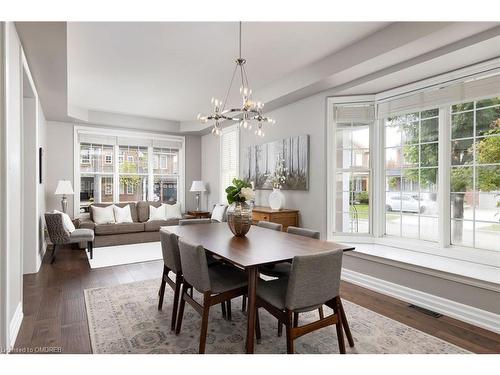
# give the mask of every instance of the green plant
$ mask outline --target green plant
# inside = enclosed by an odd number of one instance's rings
[[[234,178],[231,185],[226,188],[225,191],[227,194],[227,200],[229,204],[236,202],[244,202],[249,199],[253,198],[253,191],[249,182],[239,179]]]

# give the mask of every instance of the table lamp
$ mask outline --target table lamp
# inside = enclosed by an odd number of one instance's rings
[[[204,182],[202,181],[193,181],[190,190],[191,192],[195,192],[196,193],[197,207],[196,211],[200,211],[199,202],[200,200],[200,196],[201,192],[205,192],[206,191]]]
[[[56,190],[54,194],[57,195],[62,195],[61,206],[62,204],[62,210],[65,214],[66,213],[67,209],[67,199],[66,195],[73,195],[74,193],[71,183],[69,180],[60,180],[58,183]]]

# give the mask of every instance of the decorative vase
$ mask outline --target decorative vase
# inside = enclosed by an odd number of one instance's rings
[[[279,188],[273,188],[273,192],[270,193],[269,198],[269,206],[274,210],[279,210],[283,208],[285,204],[285,197],[284,195]]]
[[[244,202],[234,202],[228,207],[227,214],[227,219],[228,225],[233,234],[238,237],[244,237],[249,230],[252,224],[252,207],[248,203]]]

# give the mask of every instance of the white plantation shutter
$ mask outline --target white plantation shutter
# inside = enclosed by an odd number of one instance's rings
[[[231,184],[233,179],[239,177],[239,130],[237,125],[223,129],[220,141],[221,163],[220,167],[221,169],[220,176],[221,174],[220,187],[220,202],[227,202],[225,190]]]

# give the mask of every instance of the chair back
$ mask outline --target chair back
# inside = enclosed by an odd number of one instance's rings
[[[184,279],[198,291],[202,293],[211,290],[211,287],[205,250],[203,246],[194,244],[183,238],[179,238],[178,242],[183,274]]]
[[[335,250],[311,255],[299,256],[294,257],[289,277],[285,304],[288,309],[292,310],[303,309],[320,305],[339,295],[340,280],[343,250]]]
[[[176,234],[172,233],[166,229],[160,229],[160,236],[164,265],[175,273],[182,273],[182,269],[179,250],[178,243],[178,237]]]
[[[202,224],[211,223],[212,222],[210,218],[201,218],[197,219],[185,219],[179,220],[179,225],[187,225],[198,224]]]
[[[50,240],[54,244],[65,244],[70,242],[70,234],[64,226],[63,222],[63,218],[61,213],[45,213],[45,220]]]
[[[259,221],[257,224],[257,226],[264,228],[273,230],[278,231],[282,231],[283,226],[281,224],[265,221]]]
[[[287,229],[287,233],[298,235],[315,239],[319,239],[320,237],[320,232],[309,229],[295,227],[290,225]]]

